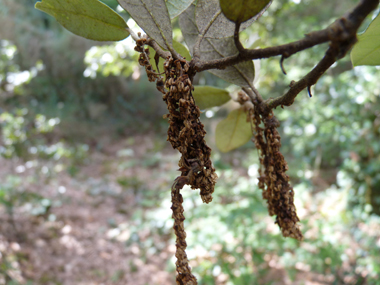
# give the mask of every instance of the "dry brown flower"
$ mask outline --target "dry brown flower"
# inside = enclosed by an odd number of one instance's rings
[[[183,224],[184,218],[182,204],[183,200],[179,190],[186,184],[190,185],[192,189],[200,189],[200,194],[203,202],[208,203],[212,201],[212,195],[216,181],[217,176],[210,158],[211,150],[207,145],[204,139],[206,133],[204,129],[204,125],[200,122],[200,110],[196,105],[192,94],[193,88],[192,83],[187,73],[189,69],[188,63],[183,59],[174,60],[169,56],[164,64],[165,77],[165,85],[166,89],[162,88],[162,82],[158,79],[157,88],[164,94],[162,99],[166,102],[169,113],[163,116],[169,120],[168,134],[167,139],[171,144],[173,148],[178,150],[182,155],[178,164],[180,168],[181,174],[175,181],[172,187],[172,206],[174,222],[174,229],[176,236],[176,252],[177,284],[197,284],[196,278],[192,275],[185,250],[187,245],[185,240],[186,236]]]
[[[263,198],[267,200],[269,215],[276,215],[276,222],[279,226],[284,237],[291,237],[300,240],[304,239],[299,227],[299,220],[294,203],[294,191],[289,182],[289,177],[286,173],[288,166],[283,156],[280,151],[281,143],[281,137],[277,130],[280,124],[271,111],[268,115],[260,115],[256,108],[250,113],[255,131],[255,144],[259,152],[260,165],[259,172],[259,188],[263,190]],[[259,126],[263,122],[264,128]]]
[[[177,273],[176,282],[177,284],[196,285],[197,281],[191,272],[187,256],[185,251],[187,246],[186,239],[186,233],[184,229],[184,222],[185,218],[183,213],[184,209],[182,205],[183,201],[183,197],[180,193],[180,189],[189,182],[188,177],[178,176],[173,185],[171,190],[172,204],[171,208],[173,212],[172,217],[174,220],[174,224],[173,228],[175,232],[176,238],[176,251],[175,255],[177,259],[176,264],[176,269]]]
[[[196,105],[192,94],[193,88],[191,80],[186,72],[189,68],[188,63],[184,60],[173,60],[170,56],[164,64],[166,78],[165,82],[165,86],[169,91],[164,94],[163,98],[167,105],[169,112],[166,116],[169,120],[169,126],[167,139],[175,149],[177,149],[182,155],[179,164],[182,176],[188,176],[191,171],[188,184],[194,189],[200,189],[200,194],[203,202],[208,203],[212,201],[212,195],[217,177],[210,158],[211,150],[207,145],[204,138],[206,133],[204,126],[200,121],[200,110]],[[197,164],[197,171],[192,171],[194,162]]]

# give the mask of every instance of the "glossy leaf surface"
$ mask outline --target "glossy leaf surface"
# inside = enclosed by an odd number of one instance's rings
[[[371,23],[365,32],[358,36],[358,43],[355,44],[351,53],[351,61],[354,66],[365,65],[380,65],[380,15],[378,15]]]
[[[168,49],[167,46],[172,47],[172,29],[169,15],[168,10],[166,6],[165,0],[118,0],[119,4],[127,11],[136,22],[145,32],[148,36],[156,41],[162,48]]]
[[[68,30],[77,35],[89,39],[99,41],[117,41],[122,40],[129,36],[126,23],[118,14],[106,5],[99,1],[95,0],[78,1],[72,0],[44,0],[36,3],[35,8],[40,10],[56,18],[57,21]]]
[[[196,22],[199,31],[202,32],[205,28],[211,24],[205,36],[207,38],[217,38],[232,37],[234,33],[235,29],[235,23],[232,22],[223,15],[219,2],[219,0],[198,0],[196,6],[195,14]],[[253,23],[257,19],[254,19],[245,23],[240,27],[240,31],[244,30]]]
[[[227,152],[239,147],[245,144],[251,139],[252,135],[251,127],[250,123],[246,121],[247,115],[242,108],[231,111],[228,116],[228,117],[219,123],[216,128],[216,144],[219,150],[223,152]]]
[[[229,92],[224,89],[217,88],[210,86],[202,86],[196,85],[194,91],[192,94],[195,100],[196,104],[201,110],[213,107],[221,106],[230,100]]]
[[[220,0],[220,6],[223,13],[228,19],[236,23],[242,23],[248,20],[253,18],[255,20],[260,17],[262,13],[264,13],[266,9],[270,6],[271,0]]]

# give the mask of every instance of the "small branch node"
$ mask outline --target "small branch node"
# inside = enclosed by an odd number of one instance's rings
[[[287,73],[284,67],[283,63],[285,59],[285,55],[282,55],[280,61],[280,67],[284,75],[287,75]]]
[[[309,97],[310,99],[312,97],[311,88],[311,86],[307,86],[307,89]]]

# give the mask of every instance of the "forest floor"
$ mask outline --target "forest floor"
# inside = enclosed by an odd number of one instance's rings
[[[2,180],[7,179],[5,174],[21,177],[22,181],[18,188],[29,193],[37,193],[45,198],[40,204],[51,202],[51,206],[39,214],[30,215],[32,203],[26,203],[21,207],[15,207],[12,217],[5,212],[1,215],[0,234],[0,251],[3,257],[9,264],[6,280],[0,281],[9,284],[10,280],[17,280],[21,284],[26,280],[32,280],[33,284],[59,284],[70,285],[79,284],[174,284],[174,271],[170,272],[166,269],[168,261],[174,254],[174,247],[170,243],[171,236],[150,236],[155,242],[166,244],[159,253],[149,254],[136,243],[132,243],[126,246],[126,241],[130,239],[129,225],[138,209],[145,208],[143,191],[149,188],[159,192],[158,186],[169,195],[170,183],[168,175],[158,175],[168,170],[174,174],[176,153],[168,148],[157,152],[151,137],[145,136],[112,144],[101,151],[92,151],[75,176],[69,175],[67,171],[54,172],[55,165],[28,168],[29,164],[21,161],[1,159],[0,170]],[[140,238],[147,238],[148,232],[144,232]],[[153,198],[156,197],[148,190]]]
[[[158,143],[149,135],[141,135],[109,143],[102,150],[91,149],[83,161],[73,166],[77,170],[70,174],[58,163],[40,160],[29,162],[14,159],[8,160],[0,158],[0,177],[2,181],[20,178],[19,182],[11,184],[10,189],[13,193],[8,197],[9,207],[1,206],[0,241],[1,264],[0,273],[0,284],[95,285],[130,284],[138,285],[175,284],[174,239],[171,232],[158,233],[149,231],[149,227],[139,227],[148,220],[145,216],[146,210],[156,207],[163,197],[170,194],[168,190],[176,175],[178,155],[166,142]],[[329,284],[323,276],[302,272],[298,272],[300,283],[291,282],[282,268],[273,268],[263,284],[304,284],[308,285]],[[215,280],[216,284],[229,284],[224,280]],[[23,203],[17,204],[23,196],[27,197]],[[35,193],[38,199],[32,199]]]

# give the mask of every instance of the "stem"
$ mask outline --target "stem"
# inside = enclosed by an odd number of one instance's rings
[[[239,37],[239,32],[241,23],[236,23],[235,28],[234,35],[234,39],[235,45],[237,48],[240,54],[243,54],[245,51],[245,49],[241,43]]]
[[[286,44],[277,46],[260,49],[245,49],[239,54],[220,59],[205,61],[196,60],[194,63],[194,67],[198,72],[210,69],[220,69],[246,61],[265,58],[268,58],[281,55],[286,58],[298,52],[326,42],[336,43],[340,44],[356,37],[356,34],[358,29],[364,20],[379,4],[379,0],[362,0],[357,6],[348,13],[337,20],[325,29],[306,34],[304,39],[303,39]]]
[[[126,29],[130,34],[133,40],[135,41],[139,40],[139,37],[138,36],[131,28],[127,27]]]

